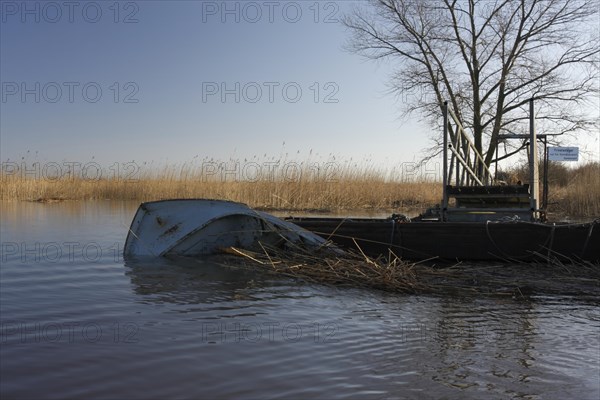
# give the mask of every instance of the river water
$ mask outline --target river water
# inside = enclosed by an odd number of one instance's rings
[[[137,202],[67,202],[51,204],[1,202],[0,327],[0,398],[5,399],[30,398],[309,398],[506,399],[600,399],[600,313],[598,302],[558,296],[523,299],[501,297],[443,297],[400,295],[361,289],[335,288],[243,270],[211,260],[159,260],[140,264],[124,262],[121,251]]]

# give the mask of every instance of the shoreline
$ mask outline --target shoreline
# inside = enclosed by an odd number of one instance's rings
[[[298,217],[335,217],[358,218],[386,218],[395,213],[405,215],[410,218],[414,218],[433,205],[423,205],[423,208],[416,205],[411,205],[410,207],[388,208],[340,208],[336,209],[332,208],[287,208],[251,207],[257,210],[269,213],[281,218],[293,216]],[[47,205],[66,204],[89,203],[97,202],[118,203],[126,202],[131,204],[133,209],[143,202],[157,200],[170,200],[170,198],[148,200],[130,199],[108,198],[102,199],[98,198],[76,199],[63,198],[59,199],[55,198],[42,198],[38,199],[0,199],[0,203],[13,204],[21,203]],[[551,212],[548,213],[548,223],[584,223],[591,222],[600,218],[600,214],[592,215],[572,215],[561,212]],[[228,200],[226,199],[213,199],[216,200]]]

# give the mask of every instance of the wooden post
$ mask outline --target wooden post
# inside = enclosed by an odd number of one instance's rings
[[[542,135],[544,143],[544,164],[543,191],[542,208],[544,212],[547,212],[548,202],[548,189],[549,191],[548,184],[549,184],[548,177],[548,168],[549,170],[548,158],[547,135]]]
[[[529,103],[530,123],[530,132],[529,171],[530,177],[529,181],[530,189],[529,187],[530,195],[530,207],[532,214],[532,220],[538,220],[539,202],[539,180],[537,144],[537,137],[534,120],[534,103],[532,98]]]
[[[446,221],[446,213],[448,206],[448,196],[447,192],[448,178],[448,162],[447,158],[448,148],[448,102],[445,100],[443,110],[443,122],[444,126],[443,131],[443,192],[441,215],[441,221]]]

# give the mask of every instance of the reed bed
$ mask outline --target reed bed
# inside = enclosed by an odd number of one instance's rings
[[[567,168],[563,163],[550,162],[548,173],[549,188],[548,199],[548,208],[551,213],[577,218],[588,217],[600,217],[600,163],[596,162],[588,163],[575,168]],[[501,173],[502,178],[511,183],[519,181],[529,182],[527,165],[523,165]],[[540,182],[543,182],[543,166],[540,164]]]
[[[441,184],[437,173],[419,171],[412,162],[387,169],[379,168],[367,163],[327,163],[293,162],[285,160],[254,162],[251,169],[246,167],[251,164],[232,160],[226,163],[214,161],[157,168],[130,170],[137,173],[117,176],[105,173],[98,180],[70,174],[54,177],[1,172],[0,200],[40,201],[45,202],[68,200],[126,200],[147,201],[178,198],[208,198],[223,199],[245,203],[254,208],[269,210],[312,211],[373,210],[386,211],[422,210],[440,203]],[[600,163],[590,163],[571,170],[559,164],[551,164],[550,174],[549,213],[581,219],[600,216]],[[521,167],[502,173],[508,182],[528,181]]]
[[[270,166],[270,170],[265,169],[264,164],[254,163],[263,169],[262,173],[250,168],[244,169],[236,162],[228,164],[213,162],[208,170],[196,165],[184,165],[155,169],[129,177],[115,177],[104,179],[86,179],[78,176],[48,177],[37,178],[15,174],[0,176],[2,182],[0,199],[48,202],[66,200],[95,200],[99,199],[147,201],[178,198],[212,198],[243,202],[254,208],[273,210],[319,210],[324,211],[347,210],[386,210],[415,207],[424,208],[438,203],[441,196],[441,188],[438,182],[410,177],[406,179],[395,176],[394,171],[379,169],[369,165],[323,163],[318,165],[302,162],[298,163],[280,161]]]
[[[549,199],[550,207],[563,214],[575,216],[600,216],[600,163],[591,163],[568,172],[566,184],[552,186],[549,191]]]
[[[396,293],[417,294],[494,295],[524,298],[532,295],[555,294],[581,296],[597,302],[600,298],[600,265],[584,261],[570,260],[566,262],[559,257],[539,255],[539,262],[527,264],[508,263],[437,266],[430,260],[418,263],[404,261],[392,254],[375,259],[365,256],[358,247],[356,252],[333,252],[328,247],[317,251],[295,247],[293,251],[262,245],[262,251],[252,251],[232,247],[224,250],[227,254],[236,256],[244,261],[243,265],[254,267],[279,275],[297,278],[313,283],[376,289]]]

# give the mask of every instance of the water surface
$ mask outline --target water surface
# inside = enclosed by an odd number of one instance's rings
[[[142,263],[123,261],[121,251],[137,202],[68,202],[52,204],[1,202],[0,335],[0,396],[4,398],[273,398],[277,397],[450,399],[513,398],[538,399],[600,399],[600,313],[597,303],[559,296],[518,299],[502,297],[440,297],[397,295],[382,292],[315,285],[221,264],[218,260],[160,260]]]

